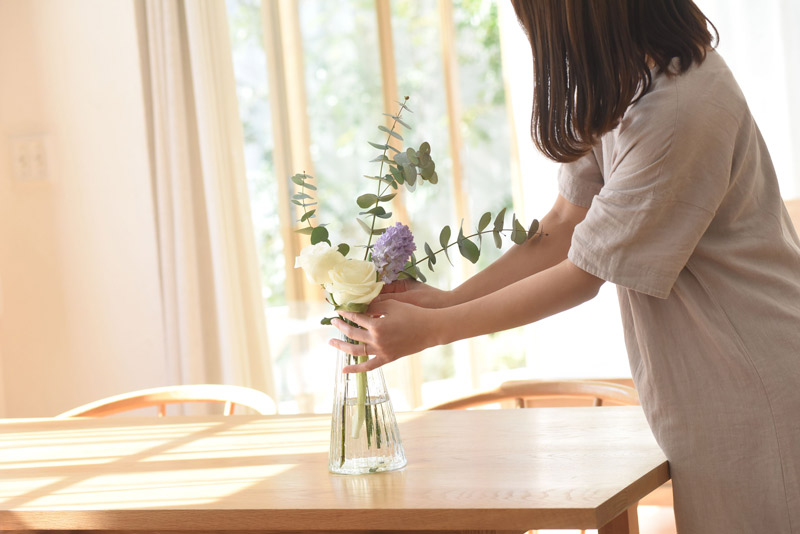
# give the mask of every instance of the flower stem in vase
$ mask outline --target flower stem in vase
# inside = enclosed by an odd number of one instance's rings
[[[352,428],[352,436],[355,440],[359,437],[361,428],[365,422],[366,414],[367,382],[366,372],[361,372],[356,374],[357,396],[357,407]],[[357,356],[355,361],[359,364],[364,363],[369,358],[366,356]],[[367,437],[369,438],[369,433]]]

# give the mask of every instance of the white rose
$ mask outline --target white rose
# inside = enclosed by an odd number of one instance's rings
[[[332,295],[335,302],[341,306],[356,304],[369,304],[380,292],[385,283],[377,281],[377,276],[375,266],[372,262],[359,260],[348,260],[336,265],[330,272],[331,283],[325,284],[325,289]]]
[[[330,273],[333,268],[337,265],[345,262],[345,257],[336,249],[331,247],[325,243],[316,243],[318,244],[305,246],[301,251],[300,256],[296,257],[295,268],[299,267],[303,269],[309,281],[318,284],[326,284],[331,282]]]

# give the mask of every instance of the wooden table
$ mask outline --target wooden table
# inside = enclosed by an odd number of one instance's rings
[[[255,531],[259,532],[408,531],[449,532],[503,531],[521,533],[529,529],[564,528],[599,528],[602,534],[637,532],[635,502],[669,479],[667,460],[657,446],[639,407],[608,407],[600,408],[548,408],[517,410],[409,412],[398,415],[409,466],[396,472],[359,476],[331,475],[327,470],[329,415],[69,419],[0,419],[0,530],[98,530],[118,532],[165,530],[188,532]]]

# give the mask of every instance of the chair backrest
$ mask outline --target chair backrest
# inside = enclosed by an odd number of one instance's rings
[[[537,380],[506,381],[496,388],[477,393],[429,407],[436,410],[449,409],[467,409],[484,405],[502,403],[508,401],[513,401],[515,407],[522,408],[530,406],[532,401],[539,399],[550,399],[554,398],[569,399],[590,399],[593,406],[600,406],[608,402],[625,405],[639,405],[638,393],[634,388],[618,383],[590,380],[541,381]]]
[[[157,406],[159,416],[166,416],[166,404],[191,402],[206,402],[225,403],[223,415],[232,415],[235,405],[244,406],[264,415],[277,413],[276,404],[270,396],[260,391],[247,387],[211,384],[200,385],[184,385],[161,387],[135,391],[106,398],[83,405],[58,415],[57,418],[81,417],[101,417],[142,408]]]

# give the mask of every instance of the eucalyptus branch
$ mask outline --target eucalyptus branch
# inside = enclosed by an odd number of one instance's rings
[[[380,164],[378,177],[383,176],[383,168],[384,164],[388,159],[387,153],[392,136],[398,138],[402,141],[402,137],[395,132],[400,116],[406,108],[405,102],[410,98],[406,96],[401,104],[396,116],[393,116],[393,122],[391,127],[387,133],[387,137],[383,151],[380,158]],[[364,260],[368,260],[373,235],[374,235],[377,213],[373,213],[368,240],[365,250]],[[381,181],[378,179],[377,194],[373,207],[379,207],[380,199],[387,190],[389,186],[381,193]]]

